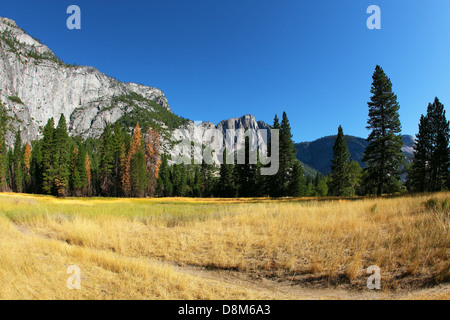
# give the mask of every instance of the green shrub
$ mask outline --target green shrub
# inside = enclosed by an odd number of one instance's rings
[[[19,97],[17,96],[9,96],[8,99],[13,102],[20,104],[24,105],[23,104],[23,103]]]

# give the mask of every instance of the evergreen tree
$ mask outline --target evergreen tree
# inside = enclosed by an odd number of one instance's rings
[[[123,192],[126,197],[130,196],[132,191],[136,189],[141,187],[141,185],[136,187],[132,186],[131,171],[131,163],[134,156],[138,151],[143,151],[142,142],[142,136],[141,129],[138,122],[133,132],[132,140],[125,160],[124,169],[122,180]],[[136,161],[140,166],[140,157]],[[145,153],[144,155],[144,165],[145,163]],[[136,181],[138,180],[133,180]]]
[[[31,146],[29,142],[27,141],[23,151],[23,170],[24,184],[24,188],[25,192],[30,192],[31,184],[31,176],[30,172],[31,166]]]
[[[318,173],[317,176],[319,178],[316,186],[316,192],[317,196],[322,197],[324,197],[328,195],[329,187],[328,189],[327,177],[320,176]]]
[[[437,97],[434,102],[428,105],[426,116],[421,115],[419,126],[419,132],[416,136],[416,145],[412,170],[412,185],[416,191],[439,191],[443,189],[446,184],[446,180],[448,177],[449,157],[450,153],[449,146],[449,138],[450,130],[449,123],[446,119],[444,107]]]
[[[13,149],[9,149],[7,155],[7,186],[8,190],[12,190],[14,187],[14,156]]]
[[[108,122],[101,137],[100,162],[100,188],[103,196],[111,196],[115,195],[115,183],[114,170],[115,160],[114,139],[112,133],[111,126]]]
[[[86,151],[81,146],[80,149],[74,147],[73,154],[73,158],[71,168],[71,185],[74,196],[82,196],[84,191],[86,190],[87,182],[86,159]]]
[[[428,117],[421,115],[419,123],[419,131],[416,135],[416,143],[414,153],[414,157],[410,177],[412,189],[416,191],[423,192],[428,191],[429,171],[429,160],[432,148],[431,143],[430,131]]]
[[[31,155],[30,174],[31,180],[30,187],[32,193],[43,193],[42,186],[42,166],[43,168],[42,159],[42,154],[41,150],[42,140],[32,141]]]
[[[303,166],[301,164],[299,160],[295,160],[292,171],[292,177],[288,188],[289,196],[298,197],[304,196],[306,191],[305,179],[303,170]]]
[[[280,168],[277,173],[266,178],[266,188],[268,192],[269,195],[273,197],[277,197],[281,196],[281,179]],[[277,115],[275,115],[273,124],[272,129],[275,130],[279,130],[280,132],[280,125],[279,120]],[[270,157],[272,152],[271,149],[271,137],[269,140],[268,149],[268,153]],[[281,134],[280,136],[280,142],[281,140]],[[281,149],[280,151],[280,156],[281,154]]]
[[[23,179],[24,175],[23,168],[23,151],[22,147],[21,132],[19,128],[15,136],[14,152],[13,157],[13,191],[18,193],[22,192],[23,188]]]
[[[202,197],[201,188],[201,181],[200,166],[196,165],[194,167],[194,175],[191,188],[193,197]]]
[[[403,158],[401,151],[403,144],[401,136],[401,125],[398,112],[400,107],[397,101],[397,97],[392,90],[392,84],[390,80],[386,75],[381,67],[377,65],[373,77],[373,81],[371,91],[373,95],[368,103],[369,109],[369,117],[367,129],[372,130],[367,140],[369,144],[364,153],[363,160],[366,164],[365,172],[367,172],[365,181],[366,187],[369,191],[376,191],[377,196],[387,192],[392,192],[397,190],[400,181],[399,168],[402,162]]]
[[[48,121],[43,130],[43,136],[41,146],[42,158],[41,162],[42,166],[42,191],[46,194],[51,194],[53,190],[53,186],[55,171],[53,166],[54,160],[54,136],[55,132],[54,125],[54,121],[52,117]]]
[[[62,113],[60,119],[54,133],[54,142],[53,146],[54,152],[54,168],[55,172],[54,181],[54,186],[55,186],[57,195],[62,197],[66,195],[68,190],[69,184],[70,169],[69,165],[70,153],[70,141],[67,128],[66,119]]]
[[[220,170],[218,188],[218,195],[225,198],[234,197],[236,196],[236,188],[234,182],[234,164],[227,164],[227,150],[225,147],[223,154],[223,160],[220,166]]]
[[[201,188],[202,196],[205,197],[209,197],[213,196],[213,191],[215,188],[215,181],[214,176],[215,172],[214,169],[214,165],[207,164],[206,162],[202,160],[202,163],[200,168],[201,182]]]
[[[296,152],[292,138],[291,130],[288,118],[285,111],[283,113],[282,119],[280,127],[280,146],[279,154],[280,152],[280,157],[279,161],[280,165],[278,175],[279,173],[279,180],[280,192],[281,196],[285,196],[289,194],[288,187],[289,186],[292,174],[292,170],[296,159]]]
[[[261,164],[259,160],[259,156],[258,152],[257,147],[254,143],[250,143],[250,136],[245,136],[244,143],[241,147],[244,152],[244,164],[238,164],[234,165],[234,177],[233,181],[235,185],[239,197],[251,197],[258,196],[262,194],[263,190],[261,190]],[[251,164],[250,154],[256,154],[256,163]],[[228,190],[231,194],[232,190]],[[246,132],[248,129],[246,127]]]
[[[7,190],[7,156],[6,139],[7,117],[6,111],[2,103],[0,101],[0,192]]]
[[[157,187],[157,195],[165,197],[171,197],[173,192],[173,186],[171,182],[170,172],[170,168],[168,164],[168,159],[166,155],[162,153],[161,159],[161,163],[158,180]]]
[[[146,161],[144,151],[138,150],[132,157],[130,164],[130,179],[131,185],[130,195],[133,197],[144,197],[147,187]]]
[[[344,135],[343,130],[340,125],[338,129],[338,134],[335,143],[333,147],[333,156],[331,168],[330,183],[330,191],[331,195],[336,196],[347,196],[351,194],[350,174],[349,170],[350,162],[350,154]]]
[[[317,194],[313,183],[311,182],[313,181],[309,181],[308,183],[307,181],[307,188],[306,186],[305,196],[309,197],[313,197],[317,196]]]
[[[118,197],[122,195],[122,189],[123,191],[122,183],[122,179],[124,170],[126,155],[125,135],[121,127],[119,122],[116,122],[114,129],[113,144],[114,159],[113,164],[114,196]]]
[[[173,196],[180,197],[184,197],[186,192],[187,184],[187,178],[186,169],[184,165],[185,164],[174,164],[172,167],[172,178],[173,192]]]
[[[353,196],[357,194],[362,194],[361,185],[363,174],[363,170],[357,161],[352,161],[349,166],[349,173],[350,189],[351,191],[350,195]]]
[[[91,196],[92,194],[92,182],[91,163],[90,158],[88,153],[86,152],[85,158],[85,162],[86,180],[86,194],[87,196]]]
[[[146,163],[148,182],[148,186],[147,195],[154,196],[156,189],[159,173],[161,162],[161,147],[159,134],[157,130],[150,127],[148,127],[145,138],[145,151]]]

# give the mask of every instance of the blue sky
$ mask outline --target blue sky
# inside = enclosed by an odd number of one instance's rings
[[[376,0],[312,1],[290,0],[269,1],[261,0],[171,0],[149,1],[121,0],[97,1],[63,0],[25,1],[3,1],[0,10],[0,16],[14,19],[18,25],[47,45],[65,62],[93,66],[101,71],[122,81],[140,83],[157,87],[164,91],[174,112],[190,119],[215,122],[249,113],[271,125],[274,115],[286,111],[290,120],[295,141],[309,141],[327,135],[336,134],[338,126],[342,124],[345,134],[367,137],[366,125],[372,72],[378,63],[391,79],[401,107],[400,116],[404,134],[415,134],[420,116],[436,95],[446,105],[450,105],[450,1],[446,0]],[[82,30],[68,30],[66,8],[72,4],[81,6]],[[367,7],[374,4],[381,8],[381,30],[370,30],[366,27]]]

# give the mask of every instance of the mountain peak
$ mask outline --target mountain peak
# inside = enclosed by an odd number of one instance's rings
[[[48,119],[52,117],[58,119],[62,113],[69,122],[70,134],[86,137],[98,137],[103,131],[107,123],[114,123],[126,114],[140,109],[153,114],[164,112],[171,112],[168,102],[162,91],[153,87],[132,83],[123,83],[104,74],[92,67],[74,66],[66,64],[56,57],[52,51],[38,40],[30,36],[12,20],[7,18],[0,18],[0,89],[0,101],[5,105],[9,115],[16,120],[13,124],[16,129],[20,127],[22,131],[22,140],[31,141],[39,137],[40,127],[44,126]],[[13,135],[11,132],[8,136],[8,144],[12,143]],[[166,115],[158,118],[166,118],[171,117]]]

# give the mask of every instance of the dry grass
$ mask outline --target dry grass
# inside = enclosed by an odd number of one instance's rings
[[[377,264],[382,270],[382,285],[385,290],[429,287],[449,280],[450,256],[450,221],[447,206],[442,207],[450,193],[441,194],[383,199],[309,201],[253,199],[57,199],[50,197],[4,194],[0,196],[0,298],[39,298],[43,299],[88,298],[116,298],[209,299],[288,298],[268,291],[252,290],[180,273],[171,267],[148,261],[158,260],[217,269],[235,270],[257,277],[288,279],[294,284],[364,288],[367,278],[366,267]],[[88,277],[85,290],[74,292],[65,287],[65,268],[72,263],[78,265]],[[433,197],[437,199],[438,207],[423,206],[423,202]],[[438,292],[435,297],[449,299],[449,292]]]

